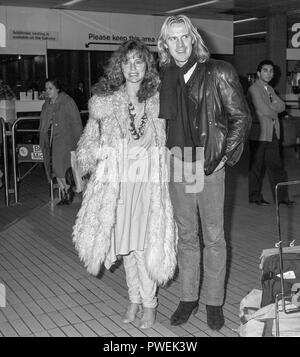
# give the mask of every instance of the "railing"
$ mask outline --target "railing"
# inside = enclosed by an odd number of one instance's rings
[[[6,129],[4,118],[0,117],[1,128],[2,142],[3,157],[4,165],[3,164],[4,171],[3,175],[4,175],[5,196],[5,203],[7,207],[9,204],[9,192],[10,194],[9,185],[8,166],[8,162],[7,143],[7,136],[11,135],[11,131]]]
[[[25,123],[30,121],[39,122],[40,118],[39,116],[35,116],[27,117],[21,117],[15,120],[11,126],[10,124],[11,130],[6,128],[6,124],[3,118],[0,118],[2,141],[4,165],[4,175],[5,197],[5,202],[7,206],[10,204],[10,194],[14,194],[14,198],[15,204],[20,204],[19,199],[18,181],[25,177],[36,165],[34,165],[27,171],[23,177],[18,177],[17,169],[19,164],[23,162],[33,162],[37,164],[43,163],[43,157],[38,145],[31,144],[37,155],[35,159],[33,158],[26,160],[20,157],[20,144],[24,144],[18,142],[16,138],[16,133],[29,133],[33,134],[39,132],[38,128],[34,129],[35,128],[17,128],[21,123]],[[12,156],[13,180],[13,188],[9,188],[9,167],[8,163],[9,159],[8,150],[8,144],[7,137],[11,137]],[[57,187],[51,179],[50,186],[50,192],[51,202],[54,198],[54,191]],[[80,112],[83,123],[85,125],[88,118],[88,111],[82,111]],[[61,198],[61,193],[58,188],[58,197]],[[26,144],[22,145],[22,146],[26,147]]]
[[[36,167],[36,165],[40,164],[44,162],[43,156],[38,144],[29,144],[19,143],[16,138],[16,133],[28,133],[30,134],[39,133],[39,128],[17,128],[21,123],[36,122],[40,122],[40,117],[20,117],[13,123],[11,132],[12,140],[12,153],[13,169],[14,195],[16,204],[20,203],[19,198],[18,181],[20,181]],[[18,177],[17,169],[19,164],[26,162],[31,162],[35,164],[29,169],[26,172],[22,177]],[[50,185],[50,192],[51,200],[53,200],[54,196],[53,192],[54,188],[53,182],[51,180]]]

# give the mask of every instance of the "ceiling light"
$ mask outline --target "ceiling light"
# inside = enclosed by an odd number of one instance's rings
[[[220,1],[218,0],[213,0],[209,1],[202,3],[197,4],[189,6],[187,6],[185,7],[172,10],[166,11],[166,13],[174,13],[179,12],[181,11],[190,9],[203,6],[218,2]]]
[[[260,18],[254,17],[250,18],[248,18],[234,21],[232,22],[236,24],[237,23],[247,22],[257,20]]]
[[[236,38],[241,37],[245,37],[264,34],[268,33],[266,31],[262,31],[262,32],[249,33],[238,35],[233,36]]]
[[[85,0],[71,0],[73,1],[69,1],[65,3],[61,4],[61,6],[70,6],[76,4],[76,3],[84,1]]]

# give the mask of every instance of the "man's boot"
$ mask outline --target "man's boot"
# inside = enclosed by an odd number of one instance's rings
[[[183,324],[187,322],[189,318],[192,313],[195,315],[198,311],[198,300],[194,301],[180,301],[180,302],[176,310],[172,316],[170,321],[171,325],[175,326]]]
[[[217,331],[220,330],[223,326],[225,322],[223,312],[222,306],[218,306],[206,305],[207,317],[207,323],[210,328]]]

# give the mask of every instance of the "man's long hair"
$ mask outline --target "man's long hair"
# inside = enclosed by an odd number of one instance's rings
[[[121,44],[121,46],[114,52],[110,58],[108,65],[105,69],[105,73],[104,77],[100,78],[99,82],[95,84],[92,90],[94,94],[102,95],[105,94],[111,94],[119,89],[125,82],[125,78],[122,69],[122,63],[126,61],[130,53],[134,53],[146,63],[146,69],[144,78],[137,94],[139,102],[142,102],[155,94],[160,83],[155,61],[153,55],[146,45],[141,40],[130,40]]]
[[[208,60],[210,56],[210,53],[197,29],[191,22],[191,21],[187,16],[183,15],[175,15],[173,16],[169,16],[164,22],[162,26],[160,34],[158,40],[158,51],[160,59],[160,65],[165,65],[169,63],[171,59],[171,56],[167,47],[166,41],[168,36],[169,27],[175,23],[184,23],[188,30],[188,31],[192,38],[193,46],[193,51],[197,58],[199,62],[204,62]]]

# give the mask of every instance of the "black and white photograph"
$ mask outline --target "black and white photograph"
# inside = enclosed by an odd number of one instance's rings
[[[4,337],[73,337],[59,340],[76,350],[88,348],[80,337],[95,337],[88,342],[94,351],[134,355],[139,353],[168,352],[201,353],[205,343],[213,343],[212,337],[230,337],[220,341],[243,342],[248,337],[300,337],[300,0],[294,0],[30,0],[0,0],[0,342],[13,341]],[[54,339],[33,339],[51,343]]]

